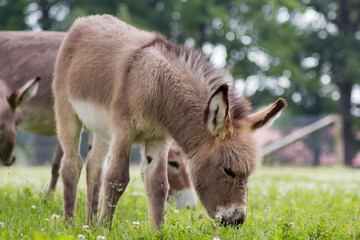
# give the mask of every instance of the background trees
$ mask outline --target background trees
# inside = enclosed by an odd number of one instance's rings
[[[229,72],[229,81],[233,83],[238,91],[247,96],[257,105],[265,104],[283,95],[289,102],[288,114],[325,114],[339,112],[344,118],[344,134],[346,150],[346,164],[350,166],[354,155],[360,148],[356,134],[360,126],[359,118],[360,114],[360,2],[356,0],[285,0],[281,1],[243,0],[191,0],[161,1],[153,0],[141,1],[125,0],[120,2],[115,0],[0,0],[0,30],[56,30],[66,31],[77,17],[86,15],[107,13],[118,17],[129,23],[148,30],[155,30],[164,34],[173,41],[190,47],[194,46],[202,49],[218,67],[225,67]]]

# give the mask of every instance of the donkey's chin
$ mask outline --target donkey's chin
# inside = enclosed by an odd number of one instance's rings
[[[246,205],[236,204],[229,207],[227,208],[223,207],[219,207],[217,212],[217,216],[221,216],[221,224],[224,226],[230,226],[228,225],[235,226],[241,225],[244,223],[246,216]]]

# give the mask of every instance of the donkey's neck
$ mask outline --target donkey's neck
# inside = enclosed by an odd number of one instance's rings
[[[160,100],[157,115],[160,122],[166,129],[187,155],[192,156],[197,152],[200,146],[210,135],[207,130],[204,118],[205,109],[210,96],[210,86],[202,79],[196,76],[192,71],[186,67],[177,65],[182,62],[171,62],[171,61],[163,65],[166,69],[161,77],[159,81],[162,89],[162,97]]]

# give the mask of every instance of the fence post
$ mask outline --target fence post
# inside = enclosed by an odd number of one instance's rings
[[[338,114],[334,114],[334,143],[335,147],[336,163],[338,165],[343,165],[345,162],[345,152],[344,148],[343,129],[343,121],[342,116]]]

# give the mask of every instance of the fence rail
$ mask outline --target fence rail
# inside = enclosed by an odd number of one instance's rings
[[[343,164],[345,159],[344,152],[344,144],[342,132],[343,125],[342,116],[334,114],[323,118],[311,124],[301,128],[286,136],[267,145],[263,147],[262,151],[264,156],[268,155],[289,145],[297,141],[302,139],[307,136],[331,124],[335,124],[334,125],[335,132],[334,137],[336,160],[336,164]]]

